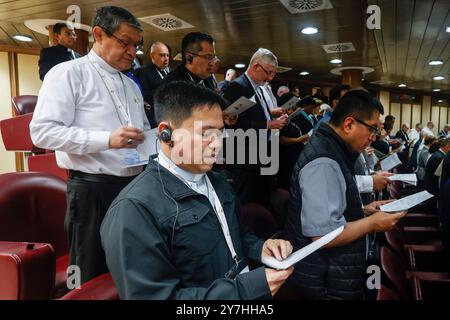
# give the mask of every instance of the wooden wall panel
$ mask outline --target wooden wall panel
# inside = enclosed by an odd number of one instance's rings
[[[382,90],[381,92],[380,90],[380,95],[379,99],[385,110],[384,109],[385,115],[391,114],[390,113],[390,93],[391,92]]]
[[[418,123],[422,123],[421,119],[421,115],[422,107],[421,105],[413,105],[412,107],[411,128],[415,128],[415,125]]]
[[[429,96],[425,96],[423,97],[422,108],[422,122],[425,127],[427,123],[431,118],[431,97]]]
[[[401,105],[398,103],[391,103],[390,108],[390,114],[394,116],[396,120],[395,121],[391,135],[395,135],[395,133],[399,130],[400,124],[399,126],[400,121],[401,111]]]
[[[433,121],[434,125],[434,127],[433,131],[436,136],[439,130],[439,119],[440,107],[438,106],[432,106],[431,111],[431,121]]]
[[[408,124],[411,129],[412,124],[411,123],[412,105],[408,104],[402,104],[401,107],[401,123],[399,122],[400,127],[403,123],[404,123]],[[400,122],[400,119],[399,120]]]

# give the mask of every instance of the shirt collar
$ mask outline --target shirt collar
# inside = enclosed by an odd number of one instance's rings
[[[120,70],[115,69],[115,68],[110,65],[93,50],[95,49],[91,49],[88,55],[91,60],[96,63],[104,70],[110,73],[115,74],[120,73]]]
[[[251,84],[255,90],[255,92],[257,88],[261,86],[259,85],[249,76],[247,71],[246,70],[245,74]]]
[[[205,176],[205,173],[199,174],[192,173],[185,170],[176,165],[175,163],[162,152],[159,152],[158,159],[158,160],[162,166],[163,166],[171,172],[174,173],[175,176],[180,177],[185,181],[198,184],[201,181],[205,181],[201,179]]]

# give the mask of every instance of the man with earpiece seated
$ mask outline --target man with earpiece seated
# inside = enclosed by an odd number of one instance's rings
[[[290,275],[293,269],[279,271],[261,267],[248,272],[247,264],[249,260],[260,262],[263,255],[272,256],[280,260],[288,256],[292,250],[290,243],[284,240],[268,240],[264,242],[256,237],[242,222],[238,203],[227,182],[218,174],[210,171],[221,148],[223,124],[221,111],[225,103],[221,97],[211,90],[192,82],[175,81],[163,84],[156,92],[154,98],[156,116],[159,121],[158,131],[161,142],[161,149],[157,158],[151,159],[145,171],[123,190],[111,205],[101,226],[101,236],[107,262],[121,299],[260,299],[271,298]]]

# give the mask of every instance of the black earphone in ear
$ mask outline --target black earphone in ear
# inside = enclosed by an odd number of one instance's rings
[[[160,135],[161,141],[162,141],[166,143],[170,142],[172,138],[172,132],[170,128],[169,127],[165,127],[160,133]]]
[[[188,63],[192,63],[193,61],[193,56],[192,55],[188,55],[187,54],[186,59]]]

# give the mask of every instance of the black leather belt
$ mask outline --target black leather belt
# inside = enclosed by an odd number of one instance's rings
[[[125,177],[109,175],[101,174],[92,174],[74,170],[69,170],[69,179],[81,180],[86,181],[92,182],[107,183],[115,183],[119,184],[128,183],[132,181],[136,176],[129,176]]]

